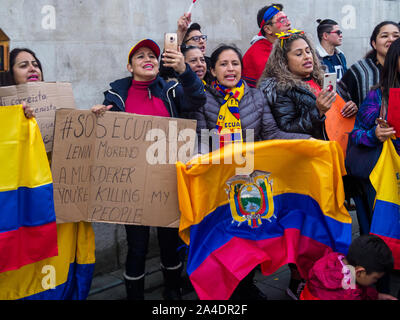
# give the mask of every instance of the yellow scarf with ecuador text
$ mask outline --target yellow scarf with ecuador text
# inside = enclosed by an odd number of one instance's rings
[[[218,116],[216,127],[220,140],[220,148],[227,144],[241,142],[243,142],[242,135],[242,131],[239,110],[239,104],[244,94],[244,90],[245,86],[241,79],[238,84],[234,88],[228,89],[223,86],[217,81],[213,83],[214,88],[218,91],[225,95],[224,102],[220,109]]]

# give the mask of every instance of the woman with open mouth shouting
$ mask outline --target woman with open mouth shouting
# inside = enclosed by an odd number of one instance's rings
[[[127,68],[132,76],[110,83],[111,89],[104,93],[105,97],[103,105],[93,106],[91,110],[98,115],[103,115],[107,110],[127,112],[136,114],[167,117],[180,117],[182,113],[198,108],[204,104],[206,100],[203,83],[185,62],[181,51],[165,50],[162,60],[167,68],[173,68],[178,76],[178,82],[173,81],[167,82],[159,75],[159,66],[160,48],[152,39],[143,39],[132,47],[129,54]],[[144,300],[145,265],[150,236],[150,226],[125,225],[128,247],[124,276],[128,300]],[[157,233],[160,247],[161,267],[164,277],[165,289],[163,293],[164,300],[181,300],[181,273],[183,268],[178,249],[180,242],[177,228],[169,228],[157,227]]]

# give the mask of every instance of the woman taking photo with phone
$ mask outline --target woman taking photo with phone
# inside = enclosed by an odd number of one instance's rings
[[[289,30],[288,32],[281,35],[275,43],[269,59],[259,82],[258,86],[264,93],[278,126],[282,131],[307,134],[316,139],[328,140],[324,123],[326,118],[325,113],[330,109],[333,102],[335,101],[336,93],[327,89],[321,90],[323,83],[323,71],[311,41],[305,36],[303,31],[295,30]]]
[[[355,102],[360,108],[366,98],[372,87],[378,84],[386,58],[389,49],[393,42],[400,37],[400,27],[396,22],[390,21],[383,21],[376,26],[373,31],[370,38],[370,43],[372,50],[368,52],[365,58],[358,61],[350,67],[338,84],[338,92],[345,101],[351,100]],[[346,164],[348,173],[347,178],[351,183],[351,187],[349,189],[354,200],[361,234],[369,234],[371,215],[371,195],[370,184],[368,178],[364,179],[360,174],[356,173],[348,167],[348,162],[353,156],[346,157]],[[349,139],[349,143],[359,143],[367,138],[365,132],[362,137],[356,138],[357,134],[353,132]],[[361,118],[357,118],[355,125],[355,130],[360,134],[360,122],[366,115],[361,115]],[[375,135],[370,131],[369,136],[372,140],[377,139]],[[353,165],[357,168],[357,162]],[[363,114],[366,112],[364,107]],[[357,161],[363,161],[361,158]],[[366,177],[369,174],[365,173]],[[352,150],[348,148],[348,151]]]
[[[388,112],[389,92],[391,88],[400,88],[400,39],[396,39],[391,45],[387,52],[379,83],[368,93],[358,112],[354,128],[349,137],[349,143],[372,150],[380,148],[386,140],[391,139],[398,155],[400,155],[400,139],[395,136],[396,130],[386,121]],[[358,177],[359,183],[364,195],[364,203],[363,210],[357,210],[357,214],[359,222],[361,234],[369,234],[373,216],[376,192],[370,181],[369,176],[371,172],[365,172],[365,178]],[[353,160],[348,155],[346,161],[352,161],[356,167],[360,162],[371,163],[367,170],[374,168],[376,159],[367,158],[363,153],[363,158],[357,159],[353,156]],[[390,275],[386,275],[382,280],[378,282],[378,286],[382,292],[389,293]],[[380,151],[377,149],[377,156],[372,156],[375,158],[379,157]]]
[[[105,98],[103,105],[92,106],[92,111],[98,115],[104,114],[107,110],[127,112],[137,114],[167,117],[178,117],[184,112],[199,108],[205,103],[205,94],[202,82],[184,61],[182,53],[172,50],[166,50],[162,57],[165,67],[172,67],[178,75],[178,82],[167,82],[159,76],[159,64],[158,59],[161,53],[158,45],[152,39],[144,39],[133,46],[129,52],[127,68],[132,76],[117,80],[110,84],[111,89],[104,93]],[[128,247],[124,276],[128,300],[144,300],[145,265],[150,233],[150,226],[125,225]],[[177,228],[168,228],[158,227],[157,232],[160,251],[161,267],[164,277],[164,287],[163,296],[165,300],[181,300],[181,274],[183,267],[178,250],[180,243]]]

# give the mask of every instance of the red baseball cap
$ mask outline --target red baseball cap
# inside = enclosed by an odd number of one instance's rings
[[[132,47],[129,53],[128,60],[128,64],[129,62],[130,64],[132,55],[139,49],[143,47],[146,47],[152,50],[158,59],[161,51],[160,48],[156,42],[150,39],[144,39],[142,40],[141,40]]]

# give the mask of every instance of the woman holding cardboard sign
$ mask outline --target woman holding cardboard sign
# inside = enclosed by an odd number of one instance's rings
[[[93,274],[95,259],[95,236],[91,223],[81,221],[74,223],[63,223],[57,224],[57,239],[58,255],[32,263],[17,270],[13,270],[6,273],[0,273],[0,300],[5,299],[50,300],[84,300],[88,296]],[[23,48],[10,51],[10,69],[8,73],[8,80],[3,84],[7,86],[22,85],[30,82],[43,81],[43,72],[41,63],[32,50]],[[55,287],[49,286],[44,286],[44,266],[51,266],[55,277]],[[33,116],[33,109],[25,105],[25,115],[28,119]],[[31,255],[36,257],[35,244],[31,244],[32,251]],[[33,217],[29,217],[30,224],[37,223]],[[20,171],[13,174],[20,174]],[[28,196],[26,201],[30,201]]]
[[[190,111],[190,108],[196,108],[205,103],[205,94],[202,82],[184,61],[183,53],[173,50],[167,50],[163,55],[164,66],[173,68],[178,75],[179,82],[167,82],[159,76],[159,64],[160,48],[153,40],[145,39],[133,46],[129,53],[127,69],[133,76],[118,80],[110,84],[111,89],[105,92],[105,98],[104,105],[92,107],[92,111],[101,116],[107,110],[128,112],[137,114],[167,117],[178,117],[184,111]],[[125,225],[127,235],[128,249],[125,272],[124,276],[128,300],[144,300],[144,284],[146,256],[149,242],[150,226]],[[178,229],[159,227],[157,229],[161,260],[161,268],[163,272],[165,288],[163,295],[165,300],[176,300],[181,299],[181,274],[183,267],[178,250],[180,243]]]

